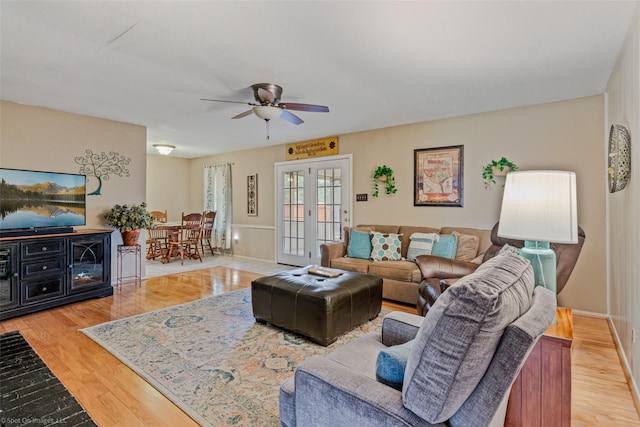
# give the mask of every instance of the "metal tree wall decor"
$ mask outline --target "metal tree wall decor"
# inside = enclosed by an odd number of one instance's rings
[[[108,181],[111,175],[123,176],[130,177],[129,171],[126,167],[131,162],[131,158],[123,156],[116,152],[111,151],[106,155],[104,151],[99,154],[94,153],[91,149],[87,149],[84,156],[75,157],[74,161],[81,166],[79,173],[88,176],[94,176],[98,181],[98,189],[86,195],[100,195],[103,181]]]

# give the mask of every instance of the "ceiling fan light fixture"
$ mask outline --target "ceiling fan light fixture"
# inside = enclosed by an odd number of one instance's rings
[[[176,147],[172,145],[166,144],[153,144],[153,147],[156,148],[161,155],[167,155],[171,153]]]
[[[281,108],[272,106],[254,106],[253,109],[254,114],[258,117],[264,120],[271,120],[280,117],[282,110]]]

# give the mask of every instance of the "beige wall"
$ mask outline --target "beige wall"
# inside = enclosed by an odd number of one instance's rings
[[[146,182],[148,210],[167,211],[169,221],[180,221],[182,213],[201,212],[201,207],[193,211],[189,205],[190,183],[190,161],[186,159],[160,155],[147,155],[147,175],[149,178]]]
[[[523,169],[562,169],[576,171],[578,183],[578,218],[588,237],[573,275],[559,298],[559,304],[590,312],[606,313],[605,212],[605,157],[602,147],[604,131],[604,96],[594,96],[579,99],[388,128],[339,136],[339,153],[353,155],[353,193],[369,193],[369,202],[353,202],[353,223],[390,223],[439,226],[456,225],[490,229],[498,219],[502,194],[502,185],[484,190],[481,174],[482,165],[506,155]],[[238,234],[238,242],[234,246],[234,254],[247,257],[274,260],[274,162],[285,161],[285,145],[280,145],[191,160],[190,173],[190,206],[196,210],[202,209],[203,169],[205,165],[227,162],[232,163],[234,210],[234,234]],[[465,201],[463,208],[413,207],[413,149],[464,144],[464,173]],[[377,199],[372,198],[371,176],[374,169],[382,163],[394,168],[398,193],[394,195],[383,194]],[[259,216],[253,217],[246,216],[246,175],[259,173]]]
[[[578,176],[579,221],[587,234],[587,241],[575,271],[559,299],[561,304],[587,311],[606,313],[605,270],[605,249],[601,242],[605,241],[605,201],[603,97],[596,96],[580,99],[389,128],[340,136],[340,154],[353,154],[353,193],[371,192],[371,172],[377,166],[384,163],[395,169],[399,193],[364,202],[354,202],[353,222],[454,225],[490,228],[498,218],[502,191],[500,185],[485,191],[480,176],[481,167],[490,160],[505,155],[525,169],[547,168],[575,170]],[[73,159],[84,154],[86,149],[97,151],[116,151],[131,158],[129,177],[113,177],[104,183],[101,196],[88,196],[88,227],[104,226],[99,215],[115,203],[135,203],[145,200],[145,185],[149,185],[149,201],[153,206],[167,203],[167,189],[174,195],[168,208],[175,220],[185,205],[192,211],[202,211],[203,171],[205,165],[232,162],[234,210],[234,254],[266,260],[274,260],[274,163],[285,160],[284,146],[273,146],[192,160],[166,158],[145,155],[146,133],[143,127],[2,101],[0,166],[7,167],[77,172],[79,167]],[[413,149],[464,144],[465,206],[460,208],[413,207]],[[259,216],[251,217],[246,214],[246,176],[255,173],[259,175]],[[147,157],[150,165],[148,183],[145,178]],[[120,236],[114,233],[114,248]],[[176,172],[167,175],[167,167]]]
[[[631,135],[631,166],[631,180],[626,188],[618,192],[607,195],[608,209],[608,229],[609,311],[633,377],[636,396],[640,395],[638,388],[640,381],[640,263],[640,194],[638,190],[640,183],[640,77],[640,7],[635,16],[635,23],[630,32],[607,86],[608,102],[608,110],[607,119],[608,125],[620,124],[626,127]],[[636,341],[632,342],[632,329],[636,330]]]
[[[481,177],[481,168],[491,160],[505,156],[516,163],[522,170],[541,169],[571,170],[576,172],[578,183],[578,221],[585,231],[587,238],[576,268],[563,292],[559,296],[559,304],[586,311],[606,313],[606,300],[605,249],[601,243],[605,238],[605,210],[604,197],[605,175],[602,145],[604,107],[602,95],[574,100],[480,114],[341,136],[340,141],[340,153],[354,153],[354,188],[356,193],[371,191],[370,176],[373,169],[383,162],[396,171],[397,194],[354,204],[355,223],[388,223],[390,218],[400,217],[403,224],[427,224],[439,227],[449,225],[491,228],[498,218],[502,199],[502,185],[485,190]],[[450,145],[464,145],[465,202],[463,208],[413,207],[413,149]]]
[[[74,173],[78,173],[80,166],[74,161],[74,157],[84,157],[88,148],[99,154],[113,151],[132,159],[127,166],[130,176],[119,177],[114,175],[103,182],[101,195],[87,196],[87,228],[106,228],[100,215],[117,203],[139,203],[145,201],[146,163],[146,127],[42,108],[1,101],[0,106],[0,167]],[[112,278],[115,282],[116,268],[115,248],[117,244],[122,243],[120,235],[117,231],[113,233],[112,246]],[[92,178],[87,181],[87,191],[91,192],[97,188],[97,182]],[[141,238],[144,243],[144,234]]]
[[[285,161],[284,154],[284,146],[270,146],[256,150],[247,150],[196,159],[192,160],[190,170],[191,205],[192,209],[202,209],[204,205],[203,193],[204,189],[204,167],[210,165],[228,163],[232,163],[233,201],[233,221],[232,234],[234,239],[232,243],[234,255],[264,260],[274,260],[275,237],[274,218],[275,211],[274,202],[274,162]],[[247,216],[247,175],[258,174],[258,216]]]
[[[379,198],[354,204],[354,223],[388,223],[390,219],[398,216],[398,208],[401,208],[400,216],[404,224],[427,224],[439,227],[446,225],[462,225],[481,228],[491,228],[498,218],[501,204],[503,179],[489,189],[484,189],[481,173],[482,167],[491,160],[506,156],[524,169],[564,169],[576,171],[579,182],[580,225],[595,219],[602,221],[604,217],[603,198],[594,200],[588,188],[603,187],[603,174],[601,146],[603,105],[602,96],[486,113],[340,136],[340,153],[353,153],[354,163],[354,193],[372,192],[371,175],[374,168],[383,163],[394,168],[398,193],[394,195],[381,194]],[[464,208],[441,207],[413,207],[413,150],[451,145],[464,145]],[[603,237],[603,224],[592,231]],[[579,160],[575,155],[578,150],[582,153]]]

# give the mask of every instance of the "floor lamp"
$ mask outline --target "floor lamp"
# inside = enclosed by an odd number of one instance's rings
[[[519,254],[530,261],[533,267],[536,286],[543,286],[556,293],[556,256],[549,243],[578,243],[576,187],[576,177],[574,172],[538,170],[540,171],[520,171],[507,174],[498,231],[498,236],[526,241]]]

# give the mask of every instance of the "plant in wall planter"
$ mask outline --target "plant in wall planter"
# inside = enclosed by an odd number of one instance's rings
[[[383,182],[386,187],[385,190],[386,194],[393,194],[397,192],[397,188],[395,186],[395,179],[393,175],[393,170],[385,165],[378,167],[374,172],[373,176],[374,188],[373,197],[379,197],[379,184]]]
[[[485,189],[490,187],[492,184],[496,184],[495,177],[504,176],[509,172],[514,171],[518,169],[517,165],[506,158],[502,157],[499,161],[493,160],[483,167],[482,176],[484,183]]]

